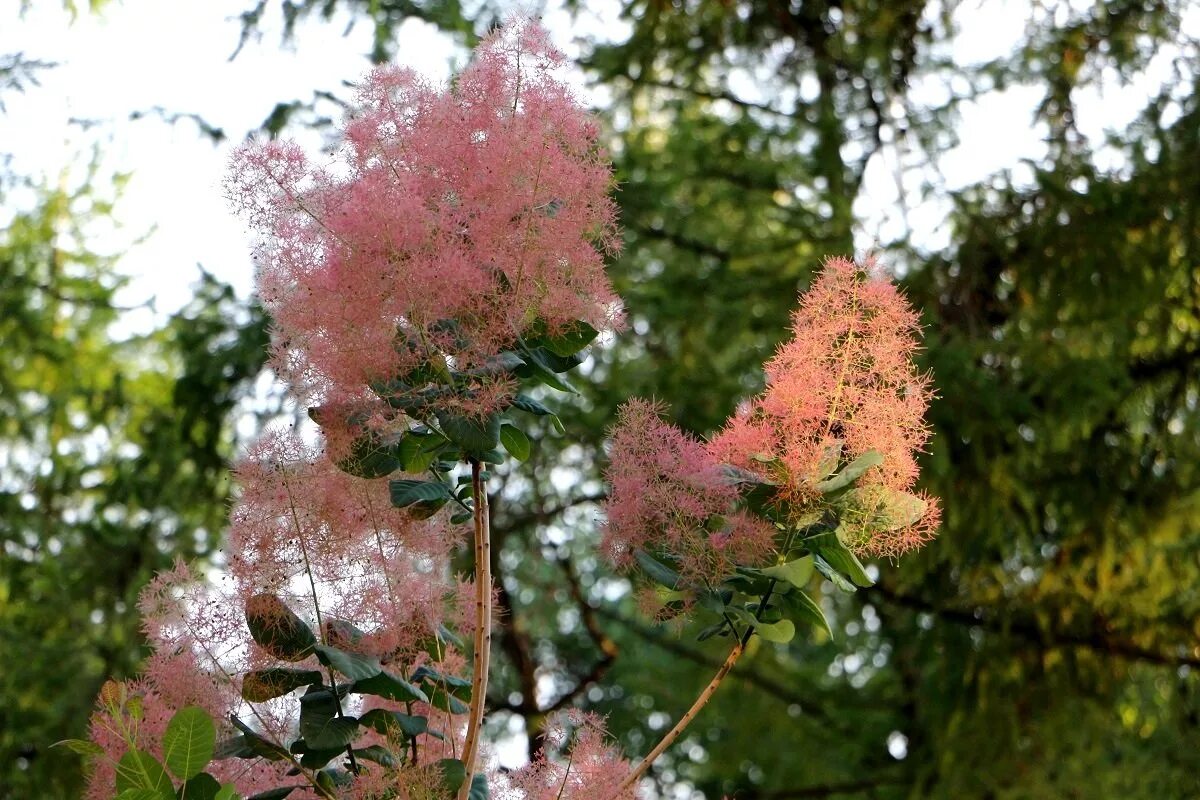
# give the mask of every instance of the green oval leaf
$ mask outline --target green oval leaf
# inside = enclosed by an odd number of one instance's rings
[[[118,794],[131,789],[139,789],[150,790],[166,800],[174,800],[174,787],[167,773],[159,761],[149,753],[139,750],[130,750],[123,755],[116,767],[116,789]]]
[[[468,800],[488,800],[489,794],[489,790],[486,773],[478,772],[472,776],[471,787],[468,796]]]
[[[815,569],[813,556],[809,555],[780,565],[763,568],[758,571],[768,577],[783,581],[797,588],[804,588],[812,577]]]
[[[581,362],[576,362],[570,366],[566,366],[558,357],[546,350],[539,348],[523,350],[522,355],[526,362],[525,366],[518,370],[517,374],[524,378],[532,378],[560,391],[574,394],[578,394],[577,390],[563,378],[559,377],[558,372],[564,372]]]
[[[776,622],[770,623],[758,622],[755,628],[756,633],[764,639],[776,643],[785,644],[791,641],[795,635],[795,625],[790,619],[783,619]]]
[[[355,681],[350,688],[351,693],[367,694],[401,702],[413,701],[426,703],[430,700],[423,690],[385,670],[367,679]]]
[[[394,507],[402,508],[421,503],[439,503],[444,504],[452,498],[451,488],[442,481],[423,481],[407,479],[391,480],[389,486],[391,501]]]
[[[442,783],[451,796],[455,796],[466,779],[466,768],[461,760],[445,758],[437,762],[442,774]]]
[[[819,604],[802,591],[794,590],[784,595],[783,600],[791,615],[797,619],[805,621],[825,630],[832,640],[834,636],[832,630]]]
[[[874,581],[868,576],[862,563],[841,541],[835,532],[821,534],[803,540],[802,546],[822,558],[832,568],[848,578],[851,582],[860,587],[869,587],[874,585]]]
[[[531,452],[531,444],[526,434],[510,422],[506,422],[501,426],[500,439],[506,451],[519,461],[525,462],[529,457]]]
[[[540,416],[553,416],[553,411],[539,401],[523,394],[517,394],[510,403],[513,407],[526,412]]]
[[[243,679],[241,693],[243,698],[250,702],[262,702],[288,694],[298,688],[322,682],[321,672],[314,670],[299,670],[283,668],[273,668],[248,672]]]
[[[442,411],[437,411],[436,415],[443,433],[466,453],[474,455],[486,452],[497,448],[500,442],[501,422],[499,415],[492,415],[482,420]]]
[[[329,689],[310,689],[300,700],[301,707],[299,723],[299,731],[306,744],[306,749],[312,751],[340,749],[353,742],[360,733],[358,718],[338,715],[338,703]]]
[[[163,796],[161,793],[155,790],[133,788],[122,791],[116,796],[115,800],[162,800]],[[173,794],[167,796],[174,798]]]
[[[598,331],[588,323],[581,320],[577,320],[562,327],[557,334],[553,335],[542,333],[531,340],[530,344],[544,348],[558,356],[567,357],[574,355],[589,345],[598,335]],[[544,322],[541,327],[544,332]]]
[[[372,656],[351,652],[347,652],[331,646],[320,644],[315,647],[316,654],[321,663],[338,671],[353,681],[368,679],[379,674],[382,670],[379,660]]]
[[[217,746],[213,757],[219,760],[232,757],[243,758],[252,758],[261,757],[271,761],[290,760],[291,754],[284,747],[266,739],[234,715],[230,715],[230,721],[242,733],[229,739],[222,740]]]
[[[274,657],[293,662],[302,660],[313,653],[317,640],[312,630],[274,594],[258,594],[246,601],[245,615],[252,638],[265,651]]]
[[[349,456],[337,462],[337,467],[348,474],[365,479],[376,479],[390,474],[403,466],[400,450],[395,444],[383,444],[376,435],[367,434],[358,438],[352,443]]]
[[[386,767],[391,767],[396,766],[399,762],[393,753],[387,749],[379,745],[373,745],[363,748],[355,748],[354,753],[360,759],[373,762]]]
[[[288,787],[280,787],[256,794],[246,800],[281,800],[289,795],[297,789],[305,788],[302,784]]]
[[[369,727],[386,736],[392,737],[403,736],[411,738],[428,732],[428,718],[418,715],[410,715],[395,711],[377,708],[369,711],[360,718],[360,724]]]
[[[200,774],[213,756],[215,741],[215,727],[209,715],[202,709],[193,706],[182,709],[172,717],[163,736],[162,743],[164,760],[167,768],[175,777],[186,781]]]
[[[681,579],[677,572],[644,551],[639,549],[634,552],[635,558],[640,566],[652,580],[672,590],[680,589]]]
[[[847,593],[855,593],[856,587],[819,555],[814,555],[814,564],[816,568],[824,577],[830,581],[840,590]]]
[[[179,790],[178,797],[184,800],[216,800],[220,794],[222,788],[217,780],[210,774],[202,772],[189,779]]]
[[[402,467],[405,472],[416,474],[425,472],[437,459],[441,448],[449,444],[448,440],[439,433],[431,431],[421,433],[408,431],[401,440],[397,448],[397,453],[402,463]]]

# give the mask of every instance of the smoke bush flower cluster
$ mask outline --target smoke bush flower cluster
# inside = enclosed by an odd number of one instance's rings
[[[229,192],[262,239],[257,253],[260,295],[274,322],[274,366],[305,399],[322,402],[361,397],[365,386],[406,378],[422,368],[456,369],[460,385],[454,399],[480,415],[494,409],[509,395],[507,379],[485,368],[490,358],[532,332],[556,334],[582,320],[600,331],[620,324],[619,306],[603,269],[603,257],[618,249],[609,167],[597,144],[598,128],[556,73],[563,59],[536,24],[516,23],[485,41],[451,88],[440,89],[406,68],[382,67],[370,75],[359,92],[359,111],[347,125],[337,169],[312,164],[295,144],[246,145],[236,153]],[[425,382],[413,377],[414,390]]]
[[[728,481],[719,462],[710,454],[705,444],[661,420],[662,405],[634,398],[622,406],[612,433],[610,465],[606,477],[611,486],[610,500],[606,505],[606,526],[602,547],[611,562],[624,569],[633,565],[635,550],[648,549],[670,553],[678,562],[681,571],[694,580],[716,580],[739,564],[758,564],[771,552],[774,527],[744,512],[732,510],[738,499],[738,489]]]
[[[767,386],[763,393],[742,404],[712,441],[700,442],[658,419],[659,408],[640,400],[625,404],[613,430],[608,477],[613,489],[605,508],[605,549],[617,566],[628,567],[637,549],[667,555],[683,573],[715,584],[735,564],[755,566],[771,555],[776,526],[747,513],[738,500],[750,485],[769,485],[773,521],[781,527],[817,522],[828,504],[821,486],[837,469],[873,452],[878,461],[858,477],[853,490],[838,498],[839,538],[861,554],[896,556],[927,541],[936,529],[940,513],[930,497],[909,493],[918,472],[916,455],[929,436],[923,416],[930,399],[929,379],[913,366],[919,331],[917,316],[895,288],[870,262],[862,266],[846,258],[830,258],[792,315],[792,336],[766,365]]]

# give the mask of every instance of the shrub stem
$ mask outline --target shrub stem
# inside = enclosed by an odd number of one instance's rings
[[[466,777],[458,795],[459,800],[467,800],[475,772],[486,699],[491,642],[492,597],[490,526],[487,495],[482,478],[482,465],[477,459],[470,459],[472,474],[472,491],[474,503],[474,531],[476,610],[477,622],[474,640],[474,663],[468,725],[462,760],[465,767]]]

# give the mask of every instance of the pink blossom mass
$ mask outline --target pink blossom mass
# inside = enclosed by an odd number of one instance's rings
[[[618,248],[610,169],[598,142],[598,127],[560,77],[563,55],[552,47],[541,27],[525,20],[507,26],[481,43],[473,62],[450,87],[433,86],[411,70],[383,65],[365,79],[332,166],[314,163],[291,143],[246,144],[235,153],[227,188],[232,200],[261,239],[257,250],[259,294],[274,323],[274,368],[305,398],[320,402],[360,396],[368,385],[400,378],[432,361],[463,372],[479,366],[535,329],[555,334],[579,320],[605,331],[620,325],[620,307],[603,270],[603,259]],[[464,391],[484,413],[506,396],[502,379],[483,375]]]

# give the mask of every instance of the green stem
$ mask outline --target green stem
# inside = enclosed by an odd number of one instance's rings
[[[474,663],[468,725],[462,760],[465,767],[466,777],[459,793],[459,800],[467,800],[476,768],[477,757],[485,706],[491,643],[492,597],[492,582],[490,560],[490,526],[487,497],[482,477],[482,465],[478,460],[471,458],[474,529],[476,608],[477,621],[474,642]]]

